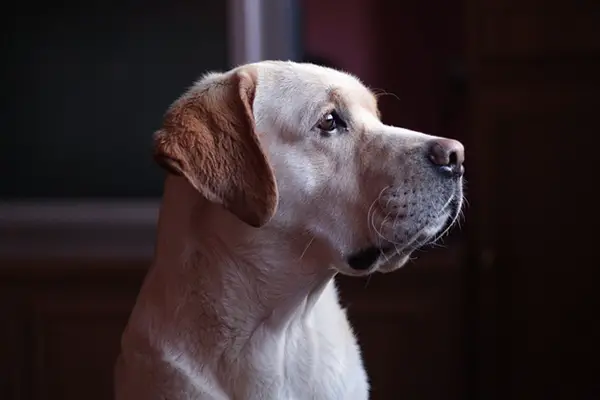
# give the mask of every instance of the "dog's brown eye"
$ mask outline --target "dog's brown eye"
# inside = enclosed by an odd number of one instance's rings
[[[335,119],[332,113],[330,113],[323,117],[318,126],[319,129],[326,132],[331,132],[337,128],[337,124]]]
[[[330,134],[339,128],[345,127],[343,122],[337,114],[336,112],[331,112],[324,116],[321,120],[317,126],[322,133],[326,134]]]

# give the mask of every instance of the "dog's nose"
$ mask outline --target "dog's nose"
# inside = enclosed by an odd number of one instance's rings
[[[445,175],[453,177],[461,177],[464,173],[464,166],[463,166],[465,155],[464,146],[459,141],[445,138],[438,138],[433,140],[429,143],[428,152],[429,160],[445,174]]]

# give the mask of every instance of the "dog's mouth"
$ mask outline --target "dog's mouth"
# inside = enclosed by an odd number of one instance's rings
[[[392,247],[380,247],[372,246],[352,254],[346,260],[348,264],[353,270],[360,271],[367,271],[380,260],[380,259],[388,254],[392,254],[397,251]]]
[[[403,245],[389,243],[385,243],[378,246],[372,245],[364,248],[346,257],[346,262],[350,268],[358,273],[368,273],[373,270],[385,260],[384,264],[397,262],[399,265],[389,270],[395,269],[405,262],[413,251],[425,246],[436,241],[446,234],[454,224],[459,216],[461,205],[460,199],[456,198],[449,202],[446,208],[441,214],[446,216],[431,232],[431,227],[426,227],[406,243]]]

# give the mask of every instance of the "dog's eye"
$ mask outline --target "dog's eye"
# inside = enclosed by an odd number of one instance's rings
[[[335,111],[326,114],[320,121],[317,127],[321,132],[323,134],[330,134],[341,128],[345,128],[345,124],[343,121]]]

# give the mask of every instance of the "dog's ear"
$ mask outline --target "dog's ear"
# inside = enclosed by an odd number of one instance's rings
[[[154,155],[157,162],[171,173],[184,176],[194,188],[209,200],[222,205],[241,220],[254,227],[259,227],[267,223],[273,215],[277,206],[278,196],[274,174],[257,136],[252,107],[256,86],[256,77],[253,71],[237,70],[221,76],[212,75],[206,78],[173,104],[165,115],[163,127],[154,134]]]

